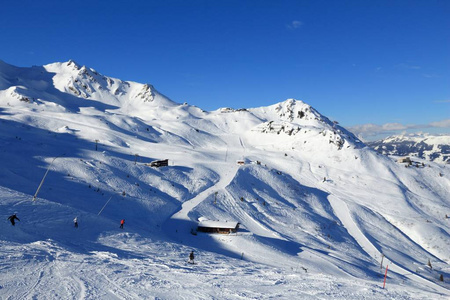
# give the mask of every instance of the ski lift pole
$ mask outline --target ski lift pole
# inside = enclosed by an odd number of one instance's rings
[[[59,156],[58,156],[54,158],[49,166],[46,171],[38,187],[36,192],[33,197],[33,200],[31,201],[35,201],[40,190],[40,188],[41,188],[48,173],[54,161],[58,158],[64,155],[66,154],[64,154]]]

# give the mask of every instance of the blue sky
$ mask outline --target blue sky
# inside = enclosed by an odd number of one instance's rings
[[[261,0],[219,1],[207,0],[177,1],[173,0],[157,1],[35,1],[21,0],[2,3],[0,14],[0,60],[19,66],[41,65],[72,59],[111,77],[152,84],[161,92],[176,102],[187,102],[207,110],[214,110],[220,107],[256,107],[269,105],[291,98],[302,100],[316,108],[323,114],[367,138],[377,133],[388,134],[401,131],[450,132],[450,1],[442,0],[353,0],[267,1]]]

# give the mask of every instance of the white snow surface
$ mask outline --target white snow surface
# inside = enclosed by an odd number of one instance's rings
[[[72,61],[28,68],[15,67],[0,61],[0,212],[4,221],[0,234],[0,299],[450,299],[450,217],[450,174],[448,166],[434,162],[407,168],[394,159],[376,153],[349,132],[302,101],[290,99],[268,107],[237,109],[226,108],[208,113],[197,107],[171,101],[152,86],[108,77]],[[233,221],[241,223],[237,234],[212,235],[195,231],[197,223],[204,220]],[[146,164],[158,159],[169,159],[168,167],[152,168]],[[7,219],[14,212],[20,220],[13,227]],[[187,262],[190,251],[195,252],[195,265]],[[48,170],[34,202],[33,197]],[[120,219],[125,219],[124,229],[119,228]],[[383,283],[387,265],[388,269],[385,289]],[[76,216],[80,227],[72,225]]]

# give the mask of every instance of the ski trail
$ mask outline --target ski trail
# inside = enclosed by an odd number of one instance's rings
[[[349,209],[346,203],[342,200],[336,196],[330,195],[328,199],[336,215],[339,219],[348,232],[356,241],[366,253],[376,261],[376,257],[381,257],[382,253],[374,246],[359,228],[355,222],[352,217]],[[389,257],[385,256],[387,260],[391,262],[389,265],[389,270],[399,274],[406,275],[413,280],[421,283],[429,287],[434,289],[438,292],[445,294],[447,294],[448,290],[418,275],[411,272],[411,271],[393,263],[393,261],[389,259]]]
[[[202,202],[210,195],[223,189],[228,186],[235,176],[239,167],[239,166],[232,165],[234,166],[228,170],[230,171],[225,172],[224,171],[225,175],[220,177],[219,181],[214,185],[203,191],[197,195],[193,198],[183,203],[180,210],[170,217],[169,222],[172,233],[174,230],[178,233],[183,232],[189,233],[192,228],[191,226],[185,226],[189,224],[192,225],[193,222],[188,215],[192,210]]]
[[[86,285],[80,277],[77,277],[72,275],[71,277],[74,282],[78,285],[79,290],[79,294],[77,297],[77,299],[87,299],[88,293],[87,295],[87,290]]]
[[[381,253],[367,238],[361,231],[355,222],[354,222],[349,209],[346,203],[342,200],[335,196],[331,195],[327,197],[336,215],[342,223],[349,233],[369,256],[373,258],[377,256],[381,257]]]
[[[169,234],[190,233],[196,229],[197,223],[196,225],[197,220],[193,220],[189,217],[189,213],[197,206],[214,193],[225,189],[231,182],[239,169],[239,165],[231,162],[226,162],[222,163],[212,162],[217,169],[218,164],[221,168],[219,169],[220,178],[218,182],[182,204],[180,210],[171,216],[166,222],[165,226],[168,230]],[[239,145],[245,150],[242,140],[239,137]],[[225,154],[228,155],[228,146]]]
[[[25,299],[30,298],[30,296],[31,294],[36,292],[36,288],[40,285],[44,277],[44,268],[46,267],[41,267],[39,271],[39,273],[38,277],[31,287],[23,294],[20,296],[18,296],[18,299]],[[12,299],[12,298],[13,297],[9,298]]]
[[[225,191],[226,196],[225,200],[230,213],[237,217],[240,223],[246,224],[245,228],[249,230],[252,234],[256,234],[261,236],[273,238],[282,239],[279,234],[271,229],[260,221],[257,220],[253,217],[247,212],[238,204],[239,202],[235,199],[233,199],[232,195],[227,191]]]
[[[108,297],[117,297],[117,299],[140,299],[139,295],[121,286],[112,279],[111,279],[105,274],[100,270],[97,270],[98,277],[97,278],[98,280],[102,280],[101,277],[103,277],[103,282],[105,282],[107,287],[105,290],[109,293]]]

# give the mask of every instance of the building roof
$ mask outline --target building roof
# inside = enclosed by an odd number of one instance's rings
[[[220,221],[208,220],[204,220],[199,222],[198,227],[212,228],[216,228],[235,229],[238,225],[240,223],[233,221]]]

